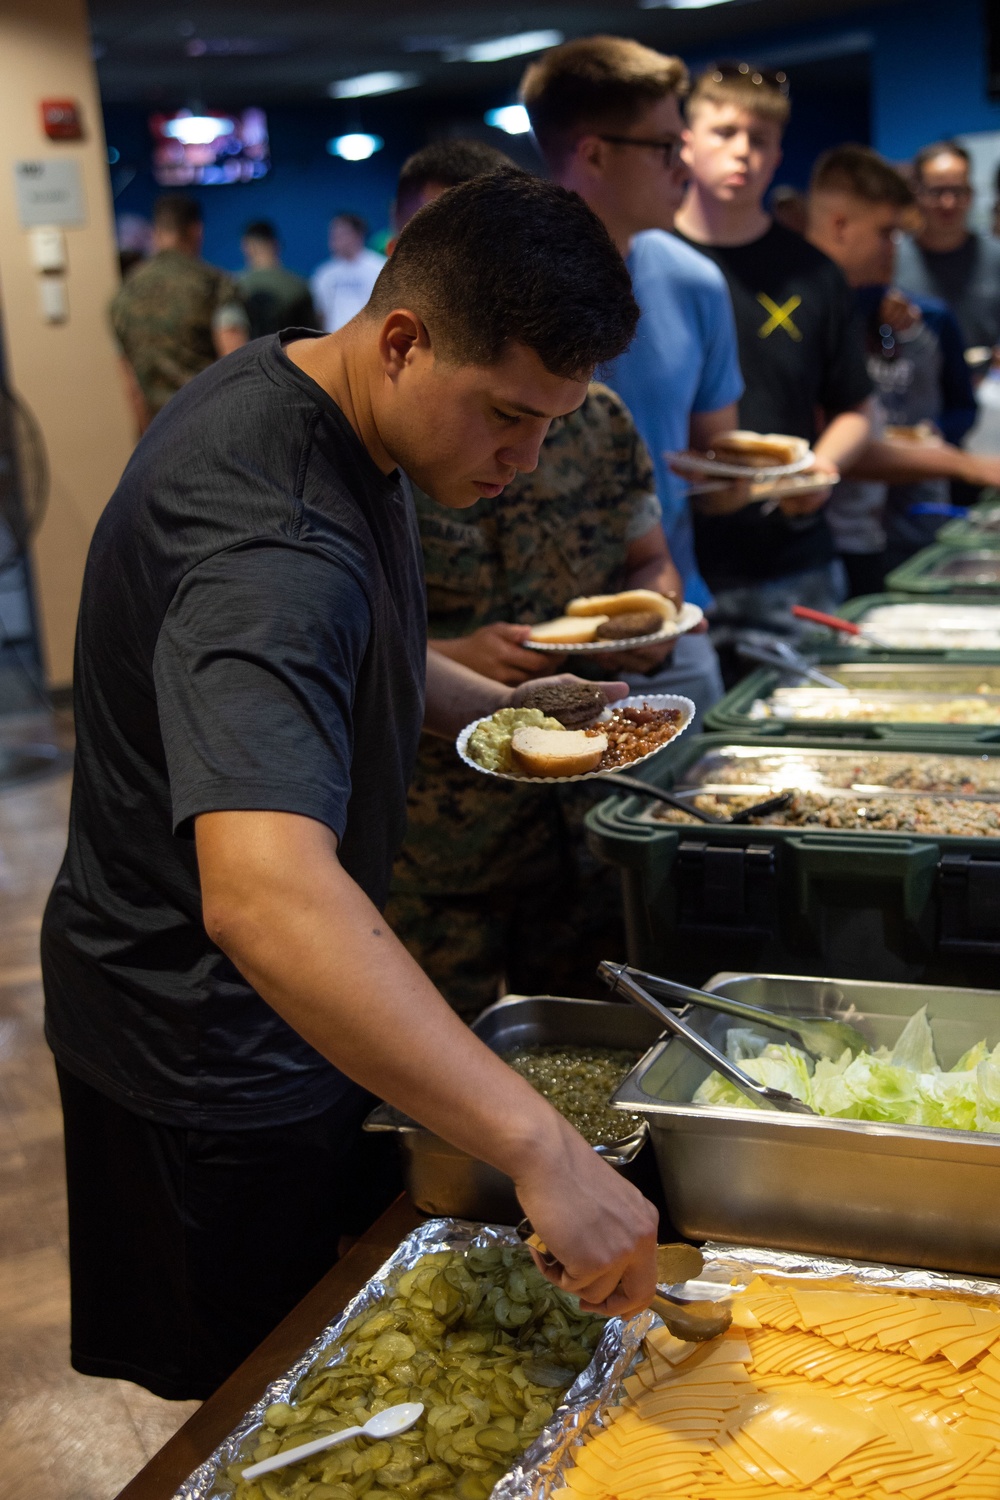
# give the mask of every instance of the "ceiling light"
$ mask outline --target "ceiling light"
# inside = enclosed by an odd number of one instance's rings
[[[692,9],[699,9],[725,3],[731,3],[731,0],[639,0],[639,7],[644,9],[659,8]]]
[[[421,80],[420,75],[415,72],[386,71],[373,72],[335,81],[328,84],[327,93],[330,97],[339,99],[354,98],[385,94],[407,89],[416,86]]]
[[[445,51],[446,61],[463,61],[487,63],[544,50],[560,44],[564,39],[563,33],[556,30],[538,30],[495,38],[482,42],[451,47]]]
[[[490,109],[485,113],[484,118],[487,124],[512,135],[528,133],[531,129],[530,119],[524,104],[511,104],[506,106]]]
[[[209,144],[218,138],[232,133],[235,127],[232,119],[213,116],[193,115],[177,115],[163,125],[163,134],[179,141],[184,145],[202,145]]]
[[[329,153],[348,161],[365,161],[384,146],[384,140],[376,135],[363,133],[350,133],[328,140],[326,148]]]

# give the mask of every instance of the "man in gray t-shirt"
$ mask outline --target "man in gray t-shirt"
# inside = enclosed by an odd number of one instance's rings
[[[974,193],[970,178],[970,155],[957,141],[942,141],[923,148],[915,157],[913,166],[918,202],[924,221],[920,235],[900,244],[897,262],[897,284],[907,292],[940,298],[948,304],[958,320],[967,348],[1000,345],[1000,242],[970,231],[968,221]]]

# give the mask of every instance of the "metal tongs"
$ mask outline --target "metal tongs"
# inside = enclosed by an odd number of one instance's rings
[[[869,1043],[861,1033],[847,1022],[826,1018],[808,1018],[772,1012],[731,997],[719,995],[628,966],[622,966],[640,984],[653,994],[675,1004],[693,1004],[770,1028],[793,1034],[812,1058],[838,1061],[846,1047],[855,1056],[868,1049]]]
[[[638,982],[635,971],[624,965],[602,960],[598,967],[598,975],[614,993],[620,994],[654,1014],[685,1046],[722,1075],[750,1099],[785,1112],[815,1116],[814,1111],[809,1106],[785,1091],[757,1082],[682,1020]],[[692,991],[688,996],[694,1000],[702,992]]]
[[[790,803],[792,795],[790,791],[783,792],[735,813],[728,819],[706,812],[678,794],[617,771],[613,771],[592,779],[590,786],[599,785],[605,781],[613,787],[622,787],[636,794],[644,795],[685,812],[703,823],[724,827],[746,823],[753,818],[782,810]]]
[[[809,680],[822,687],[843,692],[847,690],[844,684],[818,670],[787,642],[776,639],[768,644],[743,642],[736,647],[737,654],[744,659],[757,662]]]

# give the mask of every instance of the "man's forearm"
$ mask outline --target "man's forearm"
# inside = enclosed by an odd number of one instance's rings
[[[889,484],[910,484],[929,478],[965,478],[971,467],[969,461],[973,456],[949,444],[921,444],[875,439],[866,445],[849,469],[851,479],[874,480]]]
[[[853,464],[869,442],[871,427],[868,417],[858,410],[840,414],[830,423],[812,447],[817,457],[833,464],[841,471]]]
[[[668,557],[655,559],[629,571],[626,576],[625,585],[627,589],[645,588],[681,600],[683,596],[683,585],[679,574],[672,560]]]
[[[429,649],[427,655],[427,683],[424,727],[433,734],[452,739],[473,719],[491,714],[508,703],[512,690],[500,683],[484,677],[437,650]]]

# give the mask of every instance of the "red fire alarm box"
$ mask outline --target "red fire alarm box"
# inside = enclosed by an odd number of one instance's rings
[[[74,100],[60,99],[51,99],[41,101],[41,113],[44,132],[48,138],[56,140],[77,140],[82,138],[83,132],[78,103]]]

